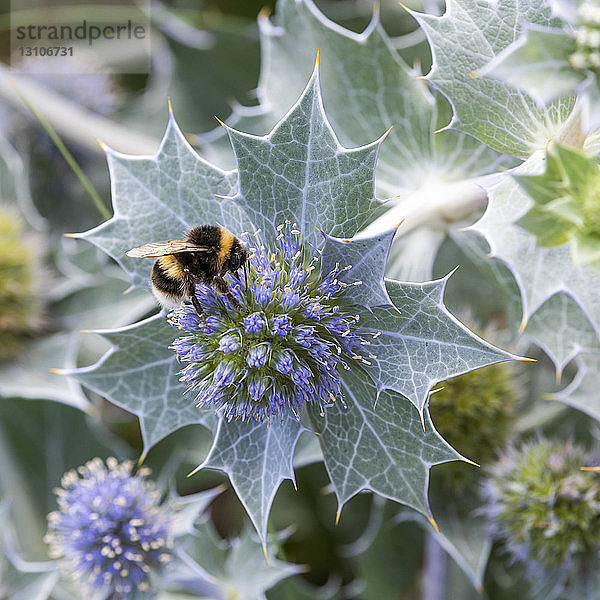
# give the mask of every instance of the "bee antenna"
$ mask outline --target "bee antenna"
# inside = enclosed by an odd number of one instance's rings
[[[247,291],[249,283],[248,272],[248,264],[246,260],[243,267],[245,279],[245,285]]]

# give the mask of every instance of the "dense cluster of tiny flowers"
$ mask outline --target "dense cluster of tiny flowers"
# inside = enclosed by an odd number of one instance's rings
[[[149,471],[142,468],[133,476],[131,462],[118,463],[114,458],[107,459],[106,465],[97,457],[76,470],[67,472],[62,478],[61,487],[56,490],[59,510],[48,515],[49,530],[45,540],[50,546],[51,556],[60,560],[61,566],[66,575],[74,579],[91,593],[104,591],[115,600],[131,596],[134,592],[149,589],[151,572],[159,569],[172,558],[169,551],[172,517],[166,509],[159,506],[160,495],[153,484],[145,479]]]
[[[442,388],[432,395],[430,402],[430,413],[437,430],[446,439],[461,453],[482,465],[487,465],[496,459],[498,450],[503,449],[509,437],[516,416],[517,396],[514,383],[514,371],[510,365],[502,363],[471,371],[442,383]],[[445,484],[454,491],[459,490],[478,481],[477,470],[468,467],[463,463],[448,463],[439,472]]]
[[[600,74],[600,3],[596,0],[585,0],[579,4],[577,11],[578,17],[578,26],[576,30],[575,37],[577,45],[577,49],[570,57],[570,61],[572,66],[577,69],[587,69],[593,71],[596,75]]]
[[[582,471],[582,467],[595,465],[598,457],[573,444],[541,440],[517,449],[511,448],[491,470],[491,478],[486,482],[487,510],[496,535],[503,541],[508,552],[517,560],[524,561],[532,572],[540,575],[559,569],[568,577],[576,577],[600,551],[600,479],[597,473]]]
[[[24,238],[24,224],[18,214],[13,210],[0,206],[0,360],[10,358],[18,352],[25,336],[32,333],[41,321],[40,291],[36,287],[37,275],[37,260],[36,245]]]
[[[344,310],[343,298],[345,287],[361,282],[344,283],[338,278],[349,266],[338,266],[330,273],[320,273],[320,257],[310,255],[300,241],[300,233],[292,223],[277,227],[276,248],[268,249],[260,242],[259,233],[255,234],[257,248],[251,248],[248,284],[241,273],[227,277],[229,288],[239,306],[233,306],[224,295],[217,295],[210,287],[198,286],[197,295],[206,313],[205,318],[199,317],[191,306],[184,305],[171,314],[171,323],[189,334],[175,341],[172,347],[182,363],[187,363],[181,372],[181,379],[195,392],[197,405],[218,407],[228,419],[237,418],[263,421],[290,412],[297,418],[304,405],[311,402],[322,408],[341,398],[340,368],[349,369],[349,358],[370,363],[375,357],[367,351],[369,342],[360,338],[357,327],[358,317]]]

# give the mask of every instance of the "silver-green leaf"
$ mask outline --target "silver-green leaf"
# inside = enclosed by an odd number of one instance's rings
[[[278,235],[277,226],[288,220],[296,224],[305,242],[317,245],[323,241],[317,227],[328,233],[339,236],[353,236],[365,222],[374,206],[374,171],[381,139],[361,148],[347,150],[341,146],[326,118],[321,98],[317,62],[313,75],[299,100],[267,136],[259,137],[228,129],[239,173],[239,190],[232,200],[245,210],[255,227],[261,229],[265,238],[270,241]]]
[[[361,317],[361,326],[373,336],[360,358],[361,365],[377,385],[378,391],[385,389],[393,390],[403,395],[422,413],[431,390],[436,383],[486,365],[513,359],[513,355],[492,346],[471,332],[448,312],[443,303],[443,294],[448,277],[440,280],[419,284],[388,281],[386,286],[394,306],[374,308],[372,315],[366,314]]]
[[[527,157],[536,149],[543,148],[547,140],[568,116],[574,105],[574,99],[558,100],[546,108],[540,108],[532,97],[502,81],[483,76],[481,70],[518,39],[525,22],[541,25],[552,25],[550,9],[535,0],[501,0],[491,3],[474,0],[448,0],[446,12],[442,17],[411,12],[423,28],[432,47],[433,67],[427,78],[448,97],[454,109],[453,119],[448,126],[469,133],[498,151],[521,157]]]
[[[446,443],[433,426],[426,410],[422,418],[413,405],[397,393],[385,391],[375,405],[376,388],[362,372],[347,372],[343,383],[345,407],[340,401],[328,408],[322,416],[316,407],[311,408],[310,415],[323,451],[324,461],[338,501],[338,517],[344,504],[355,495],[364,490],[369,490],[412,507],[431,518],[427,497],[429,470],[434,464],[463,459],[460,455]]]
[[[112,344],[112,348],[93,366],[67,372],[75,377],[79,382],[139,417],[144,445],[144,454],[154,445],[172,432],[188,424],[202,424],[210,428],[214,426],[216,419],[214,412],[196,407],[192,396],[185,394],[186,386],[178,380],[179,364],[174,353],[169,347],[177,335],[177,330],[167,323],[163,315],[159,314],[139,323],[123,328],[98,332]]]
[[[268,518],[275,495],[284,479],[295,481],[292,461],[296,444],[305,427],[291,417],[280,422],[276,421],[272,424],[236,421],[228,422],[221,418],[216,431],[213,446],[203,464],[196,469],[207,468],[219,468],[228,474],[232,485],[254,524],[266,550],[266,542]]]
[[[234,194],[237,184],[236,172],[225,172],[204,161],[191,147],[177,125],[171,112],[167,129],[157,154],[152,157],[129,156],[105,148],[111,177],[114,215],[110,220],[79,236],[93,243],[115,259],[128,274],[133,287],[147,287],[153,260],[126,257],[125,252],[144,243],[180,238],[188,228],[196,225],[220,223],[236,234],[241,234],[250,224],[240,207],[225,197]]]
[[[321,269],[325,276],[337,267],[348,270],[341,272],[337,279],[347,284],[345,297],[348,301],[357,306],[371,307],[392,304],[387,291],[384,280],[388,255],[393,238],[396,232],[396,227],[388,232],[364,238],[340,239],[325,234],[325,245],[322,252]]]

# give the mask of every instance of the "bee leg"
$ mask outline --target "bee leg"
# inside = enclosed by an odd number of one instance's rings
[[[237,300],[232,294],[225,280],[220,276],[215,276],[213,280],[213,286],[218,293],[225,295],[230,303],[236,308],[241,308],[241,304]]]
[[[245,287],[247,291],[249,283],[248,270],[248,262],[245,262],[243,266],[243,270],[245,279]]]
[[[209,328],[206,319],[206,314],[196,295],[195,282],[191,279],[186,282],[184,288],[186,291],[186,295],[189,299],[197,314],[202,320],[205,326]]]
[[[190,298],[191,302],[198,315],[198,316],[202,318],[204,323],[206,324],[206,314],[197,298],[194,294],[190,296]]]

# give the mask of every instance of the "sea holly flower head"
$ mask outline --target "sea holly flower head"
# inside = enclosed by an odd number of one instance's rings
[[[180,377],[196,395],[197,405],[218,407],[228,419],[237,418],[264,421],[290,413],[297,418],[307,402],[324,408],[339,398],[342,402],[340,374],[369,342],[360,337],[358,318],[344,299],[344,289],[350,284],[337,279],[349,268],[338,264],[328,273],[322,274],[319,252],[308,252],[294,223],[287,222],[278,226],[273,247],[268,247],[257,233],[252,240],[248,282],[241,273],[227,275],[226,279],[237,306],[208,286],[198,286],[197,293],[207,315],[198,317],[193,307],[185,305],[171,313],[170,323],[189,334],[176,340],[172,346],[184,366]]]
[[[160,494],[152,482],[145,480],[150,471],[143,468],[132,474],[133,462],[119,463],[115,458],[108,458],[105,463],[97,457],[75,470],[69,471],[62,478],[61,487],[56,490],[59,510],[48,515],[49,528],[46,538],[52,557],[59,559],[63,571],[91,593],[103,591],[117,599],[126,598],[135,592],[149,589],[152,571],[161,571],[164,564],[171,560],[170,552],[172,519],[167,509],[159,506]]]
[[[0,205],[0,361],[13,357],[20,350],[22,340],[37,328],[41,320],[41,308],[39,298],[42,292],[36,284],[39,275],[37,266],[39,250],[33,242],[24,235],[24,225],[16,210]]]
[[[600,552],[600,480],[595,473],[582,471],[581,467],[597,465],[597,458],[582,448],[571,443],[561,443],[545,440],[538,440],[519,449],[511,448],[491,469],[491,476],[486,484],[487,510],[497,536],[504,541],[507,550],[515,559],[525,562],[530,570],[538,574],[556,571],[570,572],[575,576],[585,570],[589,560]]]

